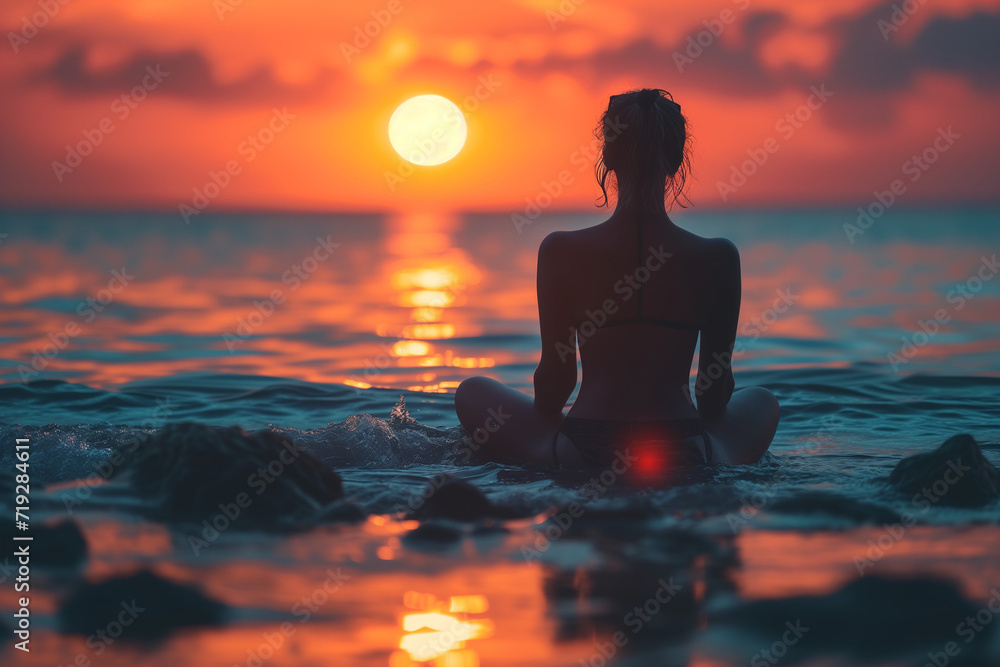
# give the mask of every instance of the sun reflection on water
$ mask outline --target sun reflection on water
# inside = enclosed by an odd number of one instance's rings
[[[380,323],[373,330],[378,336],[398,339],[388,348],[393,365],[398,368],[459,368],[468,369],[493,367],[497,363],[493,357],[458,356],[446,342],[456,336],[474,334],[468,325],[463,323],[454,307],[462,302],[466,289],[480,280],[480,272],[461,249],[451,247],[451,230],[455,222],[450,215],[400,215],[391,222],[386,243],[388,280],[396,304],[410,309],[408,321],[404,323]],[[439,381],[436,373],[430,371],[419,376],[420,383],[407,386],[410,390],[430,392],[446,392],[455,387],[454,381]]]
[[[465,648],[467,641],[492,637],[495,625],[489,618],[470,618],[470,616],[485,614],[489,609],[488,601],[484,595],[468,595],[452,596],[445,601],[431,594],[408,591],[403,595],[403,604],[409,611],[403,614],[400,622],[404,633],[399,642],[399,651],[394,651],[390,657],[390,667],[408,667],[412,665],[433,665],[437,667],[479,667],[479,656],[477,651]]]

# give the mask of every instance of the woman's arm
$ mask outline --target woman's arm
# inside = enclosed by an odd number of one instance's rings
[[[699,366],[695,392],[698,412],[705,421],[711,421],[722,414],[735,388],[731,365],[741,305],[741,278],[740,257],[737,248],[729,240],[719,239],[716,254],[711,265],[714,279],[709,287],[715,295],[706,323],[701,335]]]
[[[560,413],[573,391],[577,381],[577,365],[575,327],[570,310],[568,294],[565,288],[568,271],[560,237],[563,233],[555,232],[545,237],[539,248],[537,267],[537,296],[542,349],[540,361],[534,375],[534,404],[541,412]]]

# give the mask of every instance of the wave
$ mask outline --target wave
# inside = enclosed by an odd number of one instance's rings
[[[6,413],[0,426],[0,442],[28,437],[32,444],[32,481],[37,484],[57,484],[94,475],[113,453],[160,432],[166,423],[189,421],[267,431],[288,438],[343,478],[345,495],[369,513],[392,513],[413,503],[432,478],[449,473],[474,483],[509,514],[529,515],[572,502],[584,502],[597,513],[625,511],[676,524],[728,530],[733,518],[793,529],[882,524],[913,509],[911,499],[887,487],[888,474],[904,456],[938,447],[949,435],[967,431],[976,437],[989,461],[1000,463],[997,426],[1000,415],[995,399],[1000,379],[989,377],[886,376],[866,367],[843,369],[808,369],[740,374],[740,384],[763,384],[774,390],[782,404],[782,421],[770,457],[756,465],[680,471],[665,488],[637,488],[619,483],[595,495],[591,476],[469,461],[465,431],[456,422],[450,396],[381,389],[364,390],[272,378],[218,375],[183,376],[132,383],[112,392],[54,380],[0,386],[0,399]],[[995,509],[933,508],[917,517],[922,522],[952,524],[995,519]],[[4,448],[0,461],[3,470],[13,470],[12,448]],[[27,417],[16,424],[13,414]]]

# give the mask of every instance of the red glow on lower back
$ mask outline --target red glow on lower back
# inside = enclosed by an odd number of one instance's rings
[[[643,477],[656,476],[663,474],[670,465],[662,442],[650,441],[637,441],[632,446],[636,459],[634,470],[636,474]]]

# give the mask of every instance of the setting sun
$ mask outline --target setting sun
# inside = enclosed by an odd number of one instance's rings
[[[448,99],[437,95],[426,94],[411,98],[399,105],[390,118],[388,130],[391,145],[402,158],[416,165],[429,166],[441,164],[455,157],[464,145],[467,134],[466,121],[460,109]]]

